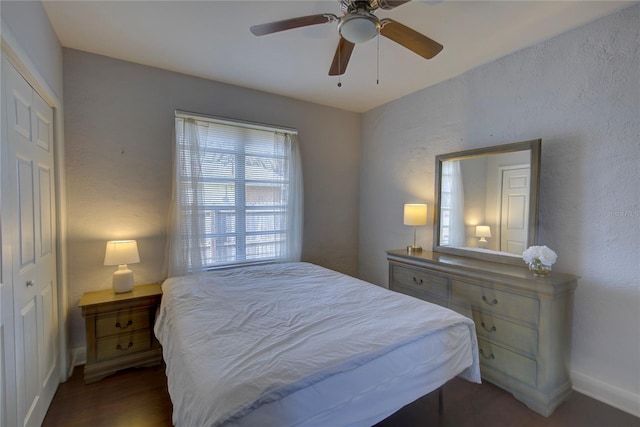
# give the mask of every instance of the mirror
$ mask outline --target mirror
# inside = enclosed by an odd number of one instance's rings
[[[536,243],[541,140],[533,140],[485,148],[475,149],[436,156],[436,173],[434,235],[433,251],[503,263],[523,265],[522,256],[523,251]]]

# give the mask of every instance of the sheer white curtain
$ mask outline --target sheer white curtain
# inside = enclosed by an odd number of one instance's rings
[[[289,151],[289,202],[287,208],[287,239],[285,260],[291,262],[300,261],[301,257],[303,236],[303,181],[301,157],[297,136],[294,134],[285,134],[286,145]]]
[[[205,226],[204,211],[198,208],[204,201],[202,182],[203,175],[202,168],[202,146],[197,123],[193,118],[186,118],[181,121],[177,121],[174,135],[172,203],[170,210],[166,270],[166,277],[180,276],[204,270],[204,252],[200,249],[204,246]],[[185,148],[178,149],[179,138],[184,138],[188,143],[182,146]]]
[[[465,246],[466,239],[465,234],[464,209],[464,191],[460,165],[460,161],[456,160],[452,161],[445,161],[442,165],[443,168],[442,173],[443,185],[449,188],[449,242],[448,246]]]
[[[297,135],[292,132],[237,126],[232,122],[217,122],[177,116],[174,145],[173,188],[169,223],[165,277],[179,276],[205,270],[216,266],[269,261],[299,261],[301,257],[303,221],[303,188],[301,159]],[[265,139],[266,132],[271,132],[272,138]],[[224,200],[221,196],[221,188],[225,188]],[[227,197],[226,187],[233,188]]]

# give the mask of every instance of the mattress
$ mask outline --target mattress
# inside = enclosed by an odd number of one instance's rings
[[[405,405],[434,390],[457,375],[475,382],[481,382],[474,324],[471,320],[450,310],[308,263],[284,263],[216,271],[168,279],[163,284],[163,299],[154,330],[163,348],[169,391],[174,408],[173,421],[176,426],[369,426],[385,418]]]

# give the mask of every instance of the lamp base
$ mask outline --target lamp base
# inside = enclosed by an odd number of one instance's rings
[[[113,289],[115,293],[124,293],[132,291],[134,282],[133,273],[127,266],[126,264],[122,264],[124,265],[119,265],[118,269],[113,274]]]
[[[484,237],[480,238],[480,239],[478,243],[478,247],[481,248],[487,248],[488,244],[488,242]]]
[[[418,246],[410,245],[408,246],[407,247],[407,253],[411,254],[414,253],[419,253],[423,251],[422,247]]]

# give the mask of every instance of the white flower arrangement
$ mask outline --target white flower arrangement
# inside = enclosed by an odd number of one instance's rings
[[[556,262],[557,258],[557,254],[552,250],[546,246],[532,246],[523,252],[522,257],[525,262],[529,264],[537,260],[544,265],[551,266]]]

